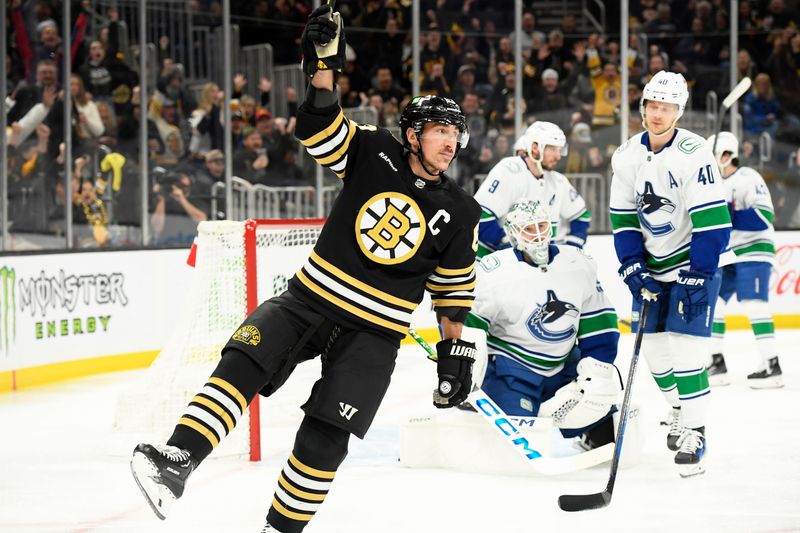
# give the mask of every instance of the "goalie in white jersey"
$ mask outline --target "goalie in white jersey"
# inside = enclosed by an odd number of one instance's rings
[[[674,460],[681,475],[685,477],[705,472],[701,461],[706,448],[705,426],[710,390],[705,366],[714,310],[721,279],[718,267],[732,260],[728,245],[731,224],[724,187],[711,151],[704,138],[674,126],[683,113],[688,96],[688,85],[681,74],[659,71],[645,86],[639,106],[646,131],[627,140],[613,155],[610,212],[616,252],[621,265],[619,272],[633,295],[633,329],[637,329],[643,298],[652,299],[642,349],[653,377],[671,406],[667,446],[676,453]]]
[[[732,224],[730,246],[736,256],[736,262],[722,268],[722,282],[714,318],[711,352],[712,359],[708,371],[713,385],[728,385],[726,365],[722,351],[722,342],[725,331],[724,309],[727,302],[735,294],[748,316],[762,362],[761,368],[747,376],[749,385],[754,389],[783,387],[782,374],[774,341],[775,328],[768,301],[770,276],[775,259],[774,230],[772,225],[774,210],[769,190],[762,176],[752,168],[739,166],[738,152],[739,142],[732,132],[721,132],[716,139],[715,155],[724,181]],[[714,135],[708,139],[709,146],[714,146]]]
[[[615,310],[599,283],[595,263],[580,250],[570,246],[559,246],[551,243],[550,214],[539,201],[522,200],[511,208],[503,225],[513,247],[484,256],[476,269],[477,278],[476,299],[465,324],[487,332],[488,361],[482,388],[506,414],[520,416],[550,416],[565,438],[581,436],[584,449],[594,448],[613,441],[614,435],[612,416],[623,383],[614,363],[619,335]]]
[[[501,224],[512,206],[522,198],[539,200],[547,206],[550,214],[554,241],[582,248],[587,238],[591,217],[584,200],[563,174],[553,170],[560,159],[567,154],[567,142],[563,131],[554,123],[538,121],[528,127],[525,132],[515,144],[515,151],[524,150],[524,154],[504,158],[493,167],[475,194],[475,198],[481,206],[482,212],[479,228],[478,258],[509,245]]]

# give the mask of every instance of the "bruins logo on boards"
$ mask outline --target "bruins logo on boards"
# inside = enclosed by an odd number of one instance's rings
[[[249,345],[256,346],[260,343],[261,335],[257,327],[251,325],[247,325],[239,328],[232,337],[232,339]]]
[[[396,192],[387,192],[375,195],[364,204],[358,214],[355,225],[356,239],[362,252],[373,261],[382,264],[396,264],[406,261],[416,253],[425,236],[426,226],[422,212],[414,200],[407,196]]]

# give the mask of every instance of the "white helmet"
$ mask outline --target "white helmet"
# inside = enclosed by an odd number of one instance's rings
[[[714,156],[722,173],[724,169],[725,168],[733,163],[733,159],[738,158],[739,143],[737,138],[732,132],[726,131],[721,131],[716,139],[716,145],[714,148],[715,135],[710,136],[707,140],[708,146],[714,150]],[[724,165],[723,166],[721,159],[724,153],[728,152],[732,153]]]
[[[512,246],[524,253],[538,266],[543,266],[547,264],[549,259],[549,245],[552,234],[549,214],[546,206],[539,201],[533,201],[523,198],[512,206],[504,221],[504,228]]]
[[[553,123],[544,121],[536,121],[527,128],[520,141],[524,138],[525,150],[540,172],[543,172],[541,164],[544,154],[544,147],[549,145],[559,148],[562,158],[568,154],[568,147],[566,137],[564,133],[559,126]],[[535,142],[539,148],[539,159],[534,158],[532,152],[532,146]]]
[[[662,70],[655,74],[644,87],[640,101],[640,113],[644,123],[645,115],[645,102],[649,100],[675,104],[678,104],[678,113],[673,124],[681,117],[684,112],[689,95],[687,82],[680,73],[668,72]]]

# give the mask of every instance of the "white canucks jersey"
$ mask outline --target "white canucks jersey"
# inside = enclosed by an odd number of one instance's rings
[[[577,341],[583,356],[590,356],[606,362],[614,362],[619,334],[616,312],[597,279],[596,266],[591,258],[575,247],[551,245],[551,261],[546,269],[541,269],[526,262],[518,251],[508,248],[483,257],[475,270],[477,278],[476,298],[465,325],[486,330],[489,357],[506,357],[543,376],[551,376],[561,371],[568,356]]]
[[[642,254],[649,270],[658,281],[674,281],[680,269],[694,269],[713,272],[718,266],[733,262],[733,256],[726,246],[728,229],[731,225],[723,182],[710,149],[703,138],[679,127],[670,142],[657,152],[651,152],[647,132],[635,135],[618,148],[612,158],[613,173],[611,186],[610,215],[618,257],[622,262]],[[644,253],[640,254],[635,248],[644,245]]]
[[[495,218],[501,225],[512,205],[521,199],[538,200],[547,205],[550,216],[554,242],[560,243],[567,242],[569,231],[569,223],[578,219],[590,223],[590,216],[584,200],[563,174],[555,171],[544,170],[542,178],[535,178],[521,156],[505,157],[493,167],[475,194],[475,198],[482,207],[481,223]],[[580,247],[585,243],[579,242]]]
[[[774,262],[775,256],[773,220],[774,216],[774,209],[769,190],[762,176],[754,169],[747,167],[741,167],[724,180],[727,196],[727,201],[733,210],[733,226],[730,238],[730,246],[736,256],[736,262],[755,261]]]

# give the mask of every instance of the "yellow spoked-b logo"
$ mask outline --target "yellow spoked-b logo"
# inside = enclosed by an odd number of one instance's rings
[[[416,253],[425,235],[426,225],[422,212],[414,200],[407,196],[396,192],[388,192],[373,196],[363,205],[358,214],[355,225],[356,239],[363,253],[373,261],[383,264],[396,264],[406,261]]]

